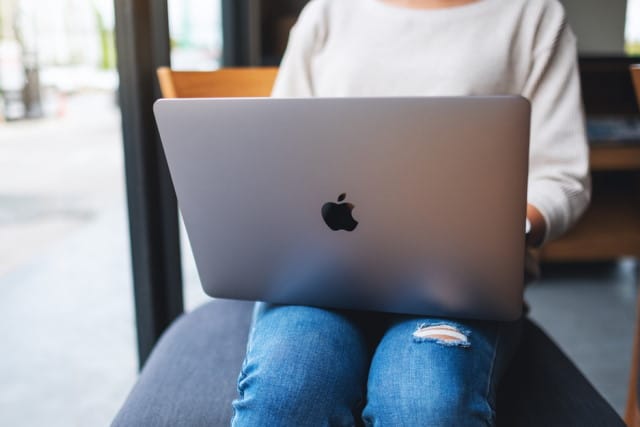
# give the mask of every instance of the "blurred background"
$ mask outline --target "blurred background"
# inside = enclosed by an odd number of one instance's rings
[[[137,362],[120,113],[118,103],[118,75],[116,66],[114,4],[113,0],[0,0],[0,426],[73,426],[108,425],[136,378]],[[169,0],[172,59],[174,67],[188,69],[213,69],[220,66],[222,51],[221,3],[216,0]],[[191,283],[186,303],[191,307],[204,298],[188,254],[184,266]]]
[[[119,106],[114,6],[113,0],[0,0],[0,426],[80,426],[109,424],[137,377],[137,360],[121,122]],[[567,238],[544,251],[543,279],[526,291],[533,315],[572,357],[616,409],[622,413],[626,398],[635,316],[638,257],[640,253],[640,192],[640,120],[626,72],[629,63],[640,62],[640,0],[565,0],[569,19],[579,38],[583,84],[594,168],[594,212]],[[305,1],[168,0],[172,68],[190,70],[209,70],[225,65],[273,65],[279,63],[290,29]],[[185,237],[182,242],[186,311],[205,301]]]

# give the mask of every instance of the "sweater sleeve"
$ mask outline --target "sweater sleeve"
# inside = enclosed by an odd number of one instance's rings
[[[535,53],[532,66],[522,95],[530,99],[532,107],[529,185],[528,201],[540,211],[546,222],[547,229],[544,241],[559,237],[574,224],[587,207],[590,196],[589,155],[585,127],[577,62],[576,39],[568,26],[563,24],[557,36],[551,45]]]
[[[325,31],[323,24],[322,0],[313,0],[305,6],[296,23],[291,30],[286,50],[281,63],[271,96],[280,98],[289,97],[309,97],[314,96],[314,92],[311,71],[311,60],[323,42]]]

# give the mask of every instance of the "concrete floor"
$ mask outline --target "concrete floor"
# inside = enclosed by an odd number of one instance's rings
[[[126,390],[135,380],[134,333],[132,328],[131,285],[126,228],[122,150],[119,132],[119,114],[112,94],[94,93],[70,99],[65,117],[0,124],[0,342],[2,346],[0,371],[0,425],[30,426],[45,425],[106,425]]]
[[[95,95],[70,101],[69,116],[61,120],[0,125],[0,344],[0,426],[79,426],[108,425],[136,378],[135,334],[120,137],[118,116],[109,96]],[[635,311],[636,277],[633,263],[625,262],[618,265],[577,265],[545,269],[545,279],[527,289],[527,299],[532,307],[531,315],[549,332],[616,409],[622,411],[626,397]],[[192,257],[185,249],[184,264],[186,306],[191,309],[207,299],[200,289]]]
[[[530,316],[541,325],[577,365],[587,377],[619,413],[623,414],[627,396],[636,310],[638,276],[635,261],[626,260],[616,264],[600,264],[592,265],[578,264],[543,268],[543,280],[530,286],[525,297],[531,308]]]

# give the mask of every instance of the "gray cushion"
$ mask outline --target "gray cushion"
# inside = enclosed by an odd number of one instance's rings
[[[559,348],[537,325],[528,319],[524,323],[523,340],[498,390],[497,414],[497,426],[522,427],[555,426],[577,427],[626,426],[615,411]]]
[[[215,300],[176,320],[157,344],[128,398],[114,421],[113,426],[228,426],[232,415],[231,403],[236,393],[236,379],[242,363],[253,303],[219,300]],[[536,326],[527,319],[522,344],[499,390],[498,403],[498,426],[539,426],[585,427],[592,426],[624,426],[622,420],[553,342]]]

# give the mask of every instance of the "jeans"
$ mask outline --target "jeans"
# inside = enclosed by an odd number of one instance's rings
[[[238,381],[239,397],[233,402],[234,414],[232,426],[248,426],[490,426],[494,424],[496,387],[519,341],[521,322],[500,322],[441,319],[426,317],[325,309],[303,306],[271,305],[259,302],[256,307],[246,355]]]

